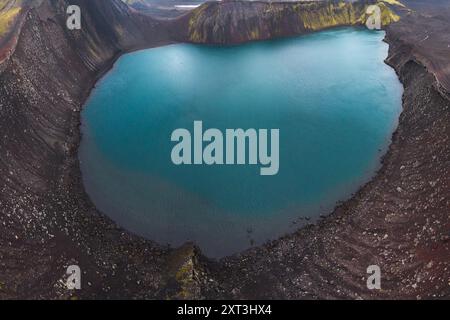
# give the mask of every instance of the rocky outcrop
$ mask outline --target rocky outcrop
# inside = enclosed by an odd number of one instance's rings
[[[82,28],[79,32],[65,29],[67,0],[43,1],[41,6],[28,11],[13,55],[1,65],[0,88],[0,204],[0,298],[16,297],[29,298],[58,298],[68,295],[60,286],[68,264],[79,264],[84,273],[82,297],[129,296],[128,291],[138,296],[155,297],[162,282],[163,251],[160,247],[125,233],[96,211],[83,190],[77,156],[80,110],[89,91],[101,73],[109,68],[116,57],[123,52],[168,42],[160,23],[131,11],[122,2],[114,0],[109,1],[71,0],[70,4],[78,4],[83,12]],[[143,273],[150,274],[141,279]]]
[[[227,1],[206,3],[194,10],[189,14],[179,19],[180,26],[179,30],[185,30],[187,40],[196,43],[234,44],[254,40],[261,40],[303,34],[328,28],[342,26],[353,26],[364,25],[367,20],[366,9],[372,4],[377,4],[381,8],[382,20],[382,25],[385,26],[393,22],[398,21],[399,17],[393,10],[390,4],[383,1],[358,1],[354,2],[336,1],[289,2],[237,1]]]
[[[450,126],[450,102],[437,89],[435,76],[428,72],[422,63],[413,57],[410,50],[399,44],[393,33],[388,30],[387,40],[391,46],[388,62],[396,69],[404,86],[403,111],[390,148],[383,160],[383,166],[374,179],[358,191],[353,198],[339,206],[332,214],[316,225],[311,226],[264,246],[224,260],[217,272],[218,282],[223,284],[225,296],[231,298],[286,298],[290,299],[319,298],[366,299],[391,298],[402,298],[417,299],[450,297],[450,221],[449,217],[450,197]],[[367,269],[369,265],[378,265],[382,272],[382,290],[368,290],[366,286]]]
[[[0,65],[0,264],[0,298],[232,298],[380,298],[430,298],[449,297],[450,260],[449,181],[450,153],[449,100],[445,99],[444,83],[431,66],[435,58],[424,50],[419,53],[417,44],[410,42],[409,33],[418,33],[422,25],[412,18],[408,27],[396,23],[387,29],[387,40],[391,46],[388,63],[395,67],[405,87],[404,110],[383,167],[374,179],[323,221],[266,245],[219,261],[208,260],[192,243],[175,250],[129,234],[96,210],[83,189],[78,161],[80,109],[94,83],[121,53],[141,48],[165,44],[175,40],[189,40],[181,27],[187,17],[170,22],[157,21],[131,10],[119,0],[71,0],[70,4],[79,4],[83,13],[82,31],[70,31],[65,28],[65,9],[70,2],[65,0],[44,0],[40,6],[27,10],[18,41],[8,59]],[[80,265],[82,272],[82,291],[68,292],[64,286],[66,267],[71,264]],[[365,284],[366,269],[369,264],[378,264],[382,271],[382,291],[368,291]],[[441,53],[446,47],[437,47],[429,52]],[[236,39],[219,36],[220,41]]]

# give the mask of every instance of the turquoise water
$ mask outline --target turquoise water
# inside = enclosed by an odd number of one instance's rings
[[[299,227],[307,219],[312,221],[322,214],[329,213],[338,201],[346,199],[374,174],[389,143],[401,109],[402,88],[393,69],[383,63],[389,47],[382,40],[385,33],[346,28],[294,38],[228,47],[177,44],[128,54],[119,59],[112,70],[97,84],[82,113],[82,140],[79,156],[86,190],[98,208],[126,229],[161,243],[177,246],[189,240],[196,242],[207,255],[217,257],[233,253],[278,237]],[[175,144],[170,139],[172,131],[178,128],[192,129],[194,120],[202,120],[204,128],[233,129],[237,128],[280,129],[280,169],[276,176],[260,176],[259,166],[245,165],[211,166],[204,165],[176,166],[171,162],[171,150]]]

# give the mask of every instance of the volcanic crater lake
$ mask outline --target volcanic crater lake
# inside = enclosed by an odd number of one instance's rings
[[[338,202],[346,199],[374,175],[389,144],[401,110],[402,87],[393,69],[384,63],[389,47],[383,42],[384,32],[350,28],[343,28],[300,37],[227,47],[178,44],[135,52],[121,57],[110,72],[97,83],[82,113],[82,138],[79,155],[85,188],[96,206],[120,225],[132,232],[173,247],[192,240],[210,257],[221,257],[279,237],[317,219],[322,214],[330,213]],[[178,128],[192,129],[194,121],[202,121],[204,128],[233,129],[279,129],[279,171],[276,176],[259,175],[260,165],[173,165],[170,152],[176,143],[171,141],[171,133]]]

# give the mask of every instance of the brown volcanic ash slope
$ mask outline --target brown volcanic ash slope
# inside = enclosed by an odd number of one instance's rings
[[[208,261],[191,244],[173,251],[129,234],[98,213],[84,192],[77,160],[80,108],[95,81],[120,53],[142,47],[166,44],[172,39],[188,40],[187,33],[178,29],[186,20],[177,20],[170,26],[138,14],[119,1],[71,0],[70,4],[80,4],[83,14],[83,30],[71,32],[65,28],[65,11],[70,1],[47,0],[36,9],[29,8],[14,54],[0,66],[0,274],[0,298],[65,298],[71,293],[83,298],[235,298],[400,297],[449,297],[450,260],[449,177],[450,157],[449,100],[444,99],[446,90],[423,65],[435,59],[424,52],[415,56],[406,31],[414,33],[422,26],[413,18],[409,29],[400,23],[389,28],[387,39],[391,45],[389,62],[396,68],[405,86],[404,111],[383,168],[374,180],[322,222],[269,244],[220,261]],[[74,293],[66,291],[61,281],[69,264],[79,264],[83,272],[83,289]],[[366,267],[377,263],[383,271],[382,292],[369,292],[365,286]],[[437,54],[446,48],[435,44]]]
[[[23,22],[26,15],[24,14],[28,6],[26,2],[13,0],[0,0],[0,64],[9,57],[11,53],[17,42],[18,37],[20,28]]]
[[[296,35],[338,26],[354,26],[363,25],[367,19],[366,10],[370,4],[378,4],[381,9],[383,25],[387,25],[399,19],[392,9],[392,6],[383,1],[372,0],[356,1],[357,2],[332,1],[290,2],[276,2],[272,3],[265,1],[229,1],[206,3],[178,20],[180,33],[190,42],[201,43],[234,44],[254,40],[261,40],[284,36]]]
[[[417,60],[421,61],[437,78],[437,84],[441,91],[448,94],[450,90],[450,2],[447,9],[442,9],[433,12],[433,8],[421,8],[426,14],[417,13],[406,16],[403,21],[390,30],[393,37],[410,49],[413,57]],[[415,28],[410,28],[411,24]]]

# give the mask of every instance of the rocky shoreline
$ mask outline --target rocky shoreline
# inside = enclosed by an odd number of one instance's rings
[[[415,43],[410,41],[405,30],[414,34],[414,18],[406,29],[402,21],[387,28],[386,41],[391,45],[387,63],[395,68],[404,86],[403,113],[382,167],[374,179],[322,221],[266,245],[217,261],[209,260],[192,244],[172,249],[129,234],[96,210],[84,190],[77,156],[81,107],[99,76],[111,67],[116,58],[125,52],[171,42],[177,28],[135,13],[116,0],[105,4],[87,0],[75,1],[90,15],[86,18],[93,23],[80,36],[63,29],[66,0],[47,2],[28,13],[14,55],[3,64],[0,79],[0,130],[3,137],[0,143],[0,213],[0,298],[49,298],[53,299],[132,298],[158,299],[189,298],[270,298],[303,299],[326,298],[450,298],[450,140],[448,88],[437,83],[434,70],[425,68],[434,56],[416,54]],[[66,267],[71,264],[79,264],[83,273],[83,290],[69,293],[63,286]],[[365,285],[366,267],[377,263],[383,271],[382,291],[370,292]]]

